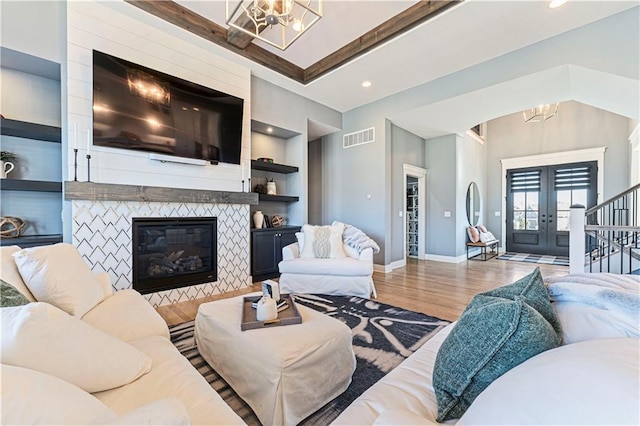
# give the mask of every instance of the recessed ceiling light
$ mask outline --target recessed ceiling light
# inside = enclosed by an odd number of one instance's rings
[[[362,83],[362,87],[367,88],[371,86],[372,85],[371,81],[366,80],[368,81],[363,81]]]
[[[266,131],[269,133],[272,133],[273,132],[273,128],[271,127],[267,127]]]
[[[565,4],[569,0],[551,0],[549,4],[549,8],[557,8]]]

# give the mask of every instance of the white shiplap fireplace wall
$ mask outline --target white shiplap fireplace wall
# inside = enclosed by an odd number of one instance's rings
[[[92,133],[92,50],[97,50],[244,99],[242,165],[226,164],[199,166],[165,163],[150,160],[147,153],[91,146],[91,181],[101,183],[156,186],[221,191],[242,191],[241,181],[249,176],[251,152],[250,142],[251,78],[249,69],[229,61],[210,52],[209,43],[120,0],[106,2],[84,1],[67,1],[67,60],[63,67],[63,105],[67,112],[63,117],[63,150],[66,154],[66,180],[73,180],[73,144],[78,145],[78,179],[85,182],[87,175],[86,148]],[[217,216],[219,235],[219,281],[176,291],[156,293],[147,297],[154,306],[250,286],[249,243],[249,204],[222,204],[75,200],[65,205],[65,236],[71,235],[71,239],[96,272],[108,270],[116,289],[130,288],[131,236],[131,217],[169,217]]]

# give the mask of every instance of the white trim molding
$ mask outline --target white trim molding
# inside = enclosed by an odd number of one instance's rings
[[[604,154],[607,147],[597,147],[588,149],[551,153],[504,159],[500,160],[502,165],[501,184],[502,182],[501,201],[501,205],[502,218],[506,218],[506,191],[507,183],[506,178],[507,170],[531,167],[543,166],[581,162],[596,161],[598,169],[597,174],[597,203],[602,202],[604,183]],[[501,231],[500,246],[506,250],[506,220],[502,220]]]
[[[394,261],[387,265],[374,264],[374,272],[386,273],[390,273],[391,272],[395,269],[401,268],[406,266],[406,259],[401,259],[403,260]]]
[[[466,252],[465,254],[457,256],[446,256],[430,254],[426,254],[426,258],[425,259],[427,260],[446,263],[460,263],[466,260]]]

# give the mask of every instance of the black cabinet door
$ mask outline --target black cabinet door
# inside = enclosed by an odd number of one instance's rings
[[[299,227],[273,228],[265,230],[256,230],[252,231],[251,251],[252,257],[252,276],[254,282],[279,276],[278,264],[282,259],[282,248],[297,241],[295,233],[301,230]]]
[[[282,259],[282,248],[286,247],[286,246],[291,244],[297,242],[297,237],[296,239],[295,233],[299,231],[299,229],[288,229],[279,233],[280,234],[278,238],[279,242],[279,250],[278,250],[276,266]]]
[[[277,259],[282,257],[277,237],[276,236],[277,232],[266,231],[252,232],[252,276],[256,277],[277,272]]]

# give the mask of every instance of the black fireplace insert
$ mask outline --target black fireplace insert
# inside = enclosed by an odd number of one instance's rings
[[[183,287],[208,282],[217,282],[217,217],[200,217],[196,218],[132,218],[133,288],[143,294]]]

